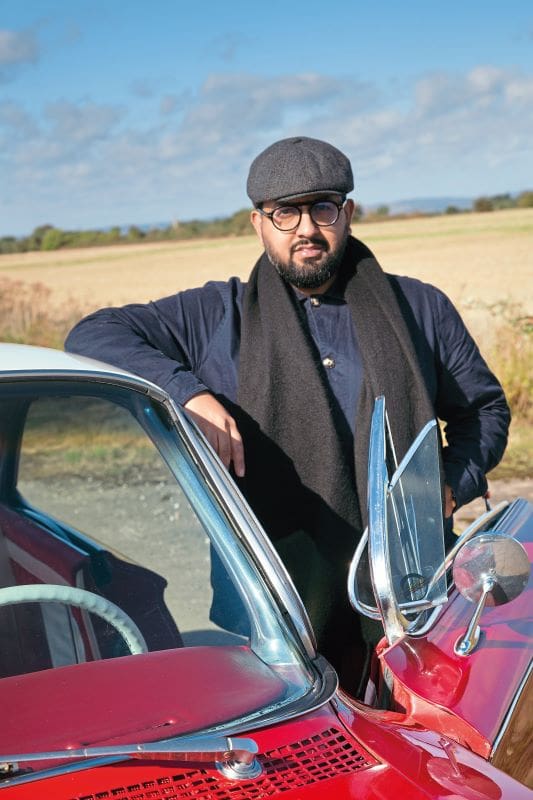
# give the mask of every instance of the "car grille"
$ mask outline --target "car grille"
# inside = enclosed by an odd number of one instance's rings
[[[340,732],[334,728],[293,743],[286,744],[258,756],[263,768],[262,776],[254,780],[238,782],[228,780],[213,770],[197,769],[185,769],[174,775],[153,779],[127,786],[117,786],[90,794],[69,798],[69,800],[184,800],[188,798],[199,798],[203,800],[261,800],[295,789],[367,768],[378,763],[365,751],[360,750]]]

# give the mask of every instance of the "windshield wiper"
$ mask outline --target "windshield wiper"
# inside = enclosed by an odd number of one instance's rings
[[[44,752],[0,755],[0,773],[11,777],[19,771],[19,762],[28,763],[68,759],[88,759],[100,757],[124,756],[128,758],[148,760],[174,760],[180,762],[214,762],[217,768],[227,777],[249,779],[260,774],[262,768],[256,757],[259,748],[253,739],[220,736],[206,736],[200,737],[182,738],[153,742],[106,746],[100,746]]]

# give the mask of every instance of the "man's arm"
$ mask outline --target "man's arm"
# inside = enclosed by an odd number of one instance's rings
[[[70,332],[65,343],[66,350],[101,360],[140,375],[165,389],[174,400],[185,407],[216,451],[227,468],[233,463],[236,475],[244,475],[244,453],[241,437],[231,416],[195,373],[195,369],[204,359],[211,340],[224,314],[224,303],[215,284],[208,284],[201,289],[190,290],[152,303],[131,305],[120,308],[104,308],[84,318]]]
[[[243,477],[245,473],[244,449],[242,439],[234,419],[214,396],[208,392],[202,392],[189,400],[184,406],[192,418],[197,424],[219,456],[228,470],[232,463],[237,477]]]
[[[495,467],[502,458],[507,442],[510,413],[501,385],[486,364],[457,311],[445,295],[439,292],[437,340],[439,344],[440,368],[436,406],[437,414],[445,423],[446,446],[443,453],[446,482],[454,492],[458,507],[485,493],[487,488],[486,473]]]
[[[104,308],[82,319],[69,333],[65,342],[66,350],[101,360],[140,375],[167,390],[177,402],[183,404],[194,394],[207,389],[194,374],[193,361],[200,355],[209,338],[208,325],[199,330],[193,349],[189,344],[190,326],[187,322],[189,310],[193,311],[199,300],[175,295],[153,303],[129,305],[119,308]]]

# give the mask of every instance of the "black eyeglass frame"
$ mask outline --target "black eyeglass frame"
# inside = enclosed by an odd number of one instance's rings
[[[329,227],[335,224],[339,220],[340,213],[346,202],[346,197],[340,203],[333,200],[317,200],[310,203],[292,204],[282,205],[277,207],[271,212],[264,211],[260,206],[256,206],[256,210],[263,216],[269,219],[274,227],[281,232],[291,232],[297,229],[301,222],[302,214],[302,208],[308,208],[308,212],[314,224],[320,227]],[[334,220],[328,223],[321,223],[315,220],[311,211],[315,205],[325,204],[326,203],[331,204],[337,208],[337,214]],[[290,228],[280,228],[274,220],[274,214],[281,209],[286,209],[288,208],[297,210],[299,214],[297,223]]]

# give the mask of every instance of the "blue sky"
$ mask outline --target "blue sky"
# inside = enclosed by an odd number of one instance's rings
[[[370,2],[273,0],[261,3],[112,0],[2,0],[0,7],[0,235],[24,235],[43,222],[74,229],[224,216],[249,205],[244,188],[249,161],[264,147],[283,136],[306,135],[329,140],[351,157],[356,183],[354,196],[363,206],[425,196],[469,197],[533,188],[533,3],[529,0],[449,0],[445,2]]]

